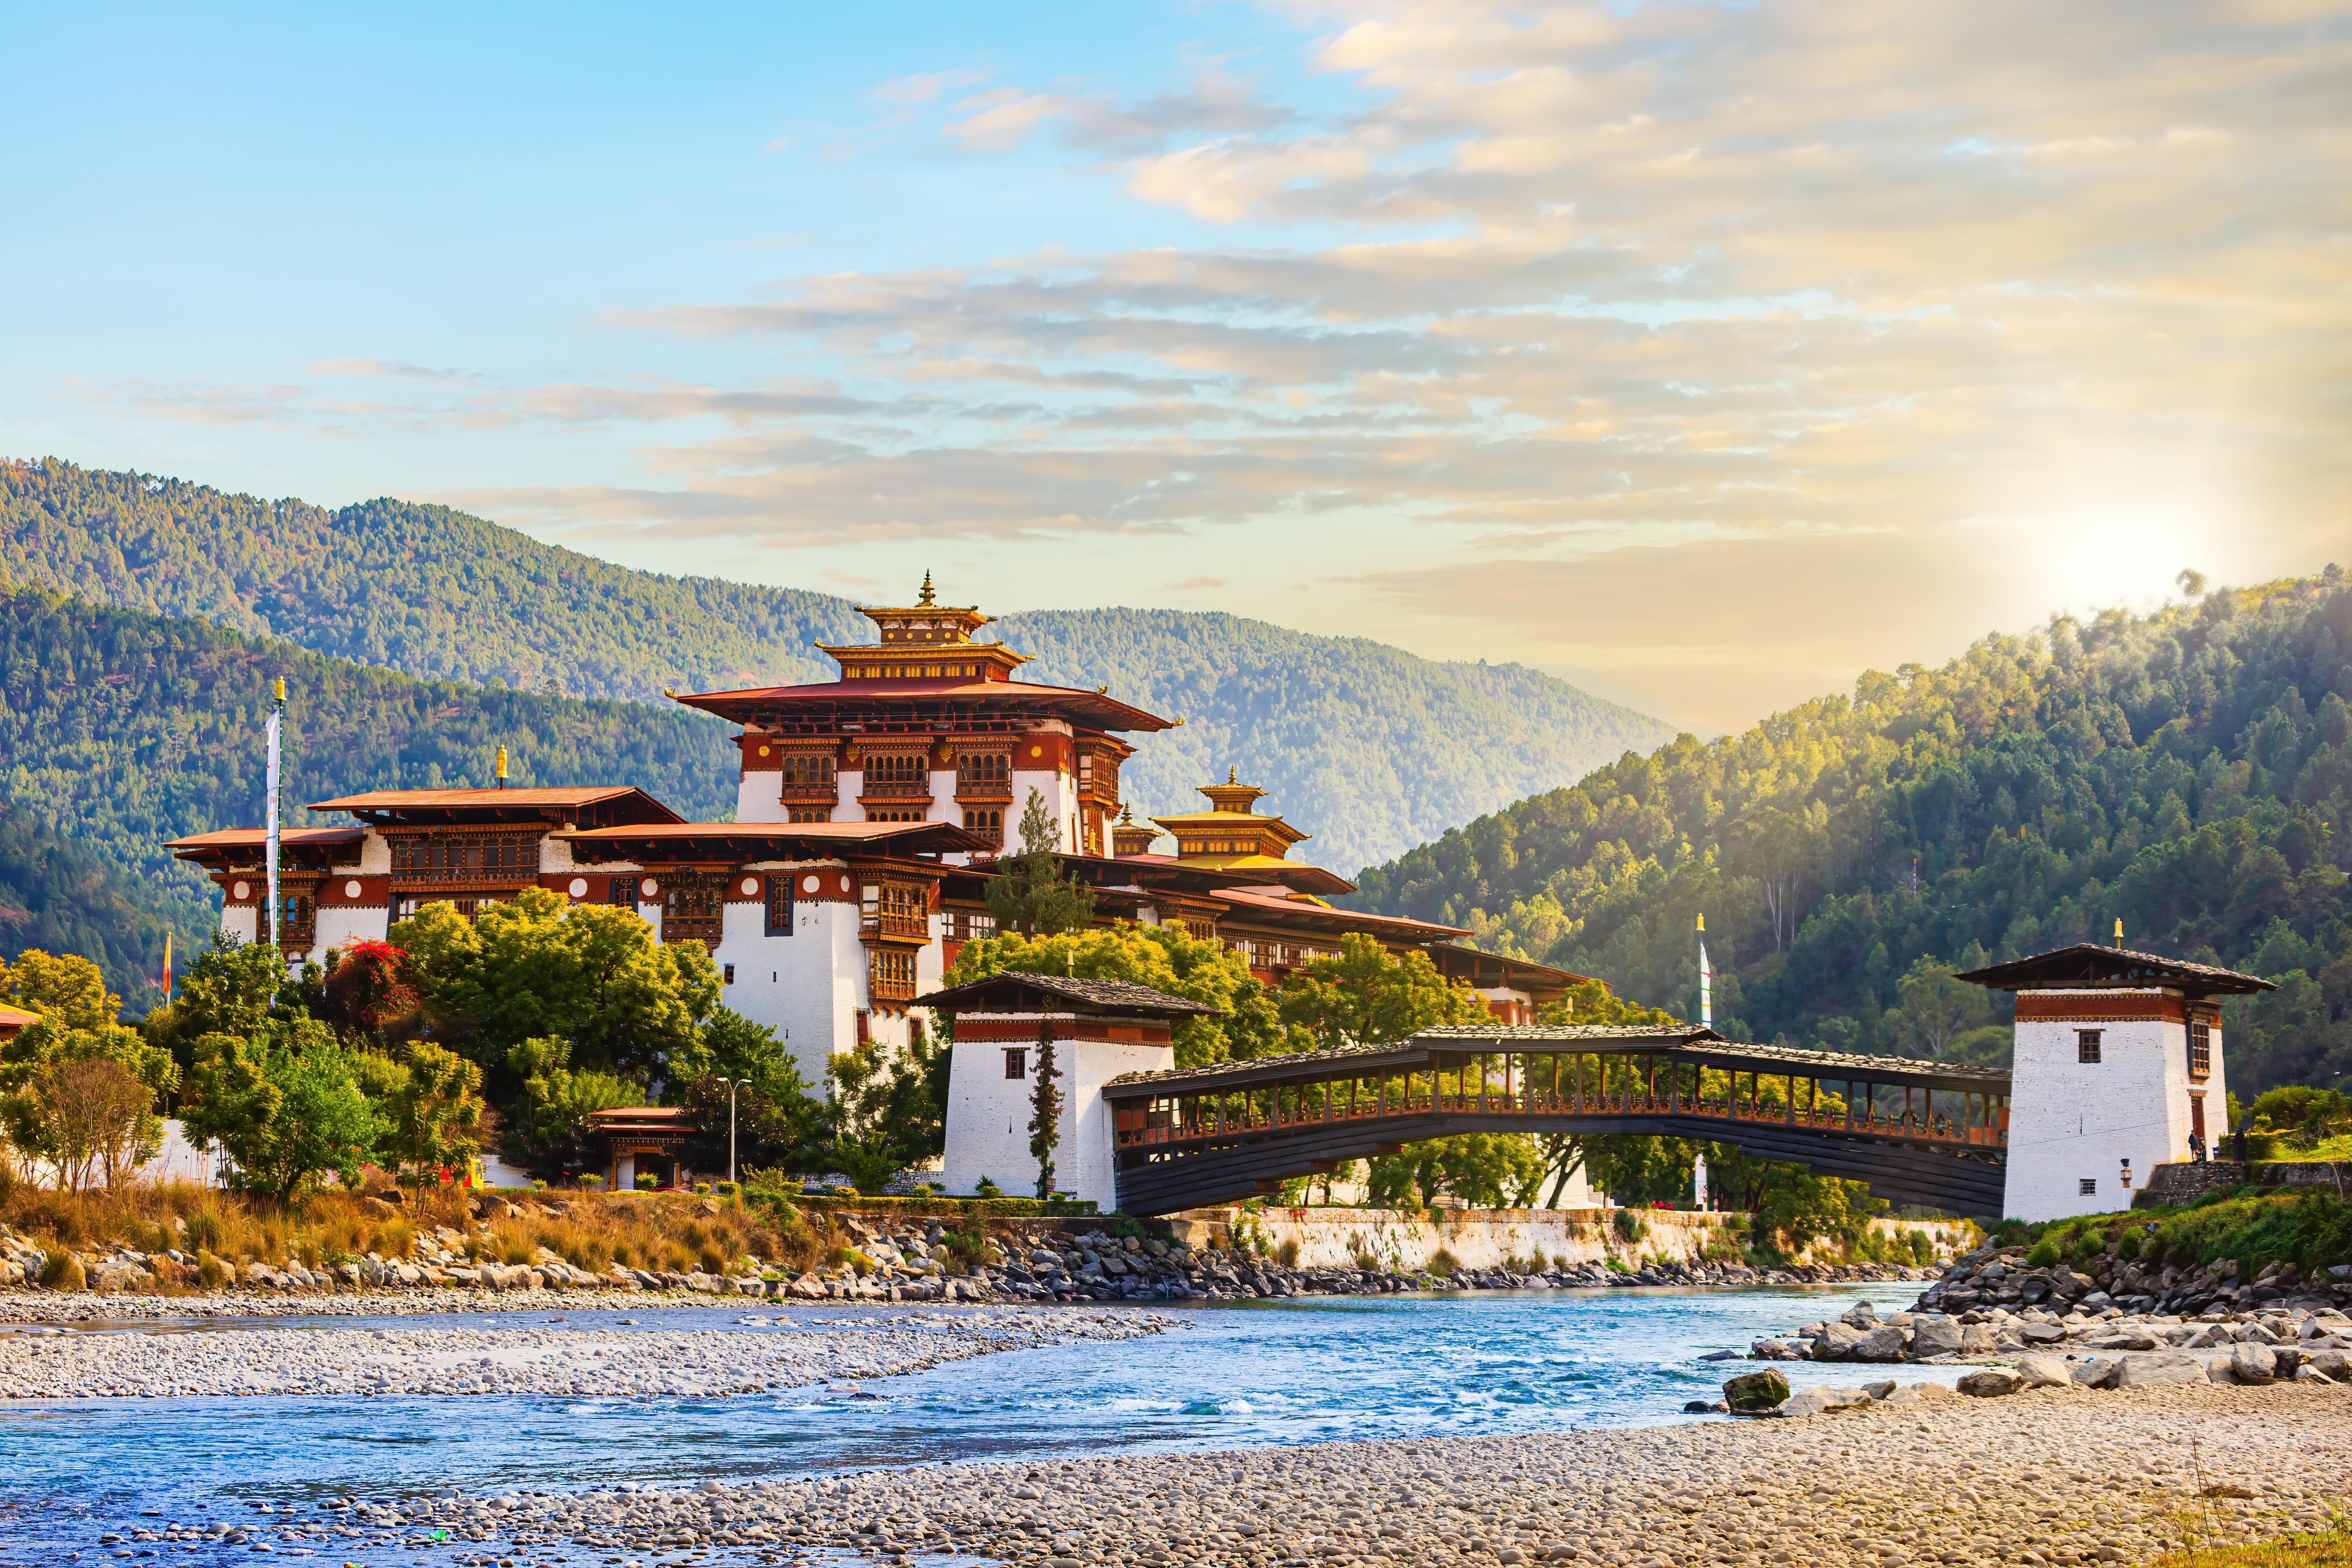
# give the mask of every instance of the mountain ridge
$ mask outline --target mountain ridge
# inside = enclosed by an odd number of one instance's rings
[[[89,469],[56,458],[0,463],[0,574],[84,600],[167,616],[185,616],[419,678],[659,704],[661,691],[833,679],[814,643],[867,641],[872,625],[847,601],[814,592],[641,572],[574,552],[446,507],[380,499],[330,510],[295,500],[266,500],[160,476]],[[1024,670],[1038,680],[1090,688],[1108,678],[1122,699],[1188,720],[1183,729],[1139,740],[1122,782],[1139,816],[1192,809],[1195,787],[1235,768],[1271,792],[1267,805],[1317,836],[1299,853],[1346,875],[1487,811],[1671,738],[1673,727],[1528,668],[1429,660],[1369,638],[1321,637],[1230,615],[1113,606],[1007,614],[994,631],[1034,660]]]

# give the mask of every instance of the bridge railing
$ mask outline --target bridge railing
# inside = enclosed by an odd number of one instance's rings
[[[1373,1100],[1328,1094],[1314,1101],[1276,1094],[1266,1100],[1249,1093],[1178,1097],[1172,1105],[1126,1105],[1118,1108],[1115,1135],[1118,1149],[1171,1147],[1291,1127],[1373,1123],[1437,1115],[1486,1117],[1502,1120],[1573,1116],[1670,1116],[1853,1133],[1965,1148],[2005,1148],[2005,1128],[1958,1122],[1947,1115],[1800,1106],[1727,1097],[1633,1091],[1578,1094],[1513,1092],[1447,1093],[1388,1087]]]

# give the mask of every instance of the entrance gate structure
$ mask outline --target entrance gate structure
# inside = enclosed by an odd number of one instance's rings
[[[1102,1087],[1114,1123],[1117,1206],[1127,1214],[1156,1215],[1273,1193],[1288,1178],[1331,1172],[1349,1161],[1394,1152],[1408,1143],[1475,1132],[1654,1134],[1729,1144],[1752,1156],[1802,1164],[1819,1174],[1863,1181],[1889,1202],[1976,1216],[1998,1216],[2002,1207],[2011,1074],[2005,1069],[1735,1043],[1702,1026],[1455,1026],[1432,1028],[1398,1046],[1272,1057],[1198,1068],[1121,1075]]]

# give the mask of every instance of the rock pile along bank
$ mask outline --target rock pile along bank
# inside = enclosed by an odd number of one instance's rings
[[[422,1543],[437,1529],[527,1561],[530,1548],[562,1543],[614,1555],[734,1550],[772,1563],[814,1547],[849,1550],[888,1562],[948,1552],[1032,1568],[1327,1565],[1577,1563],[1622,1568],[1697,1568],[1703,1564],[1889,1568],[1934,1563],[2075,1564],[2140,1562],[2180,1542],[2259,1539],[2325,1527],[2352,1437],[2352,1398],[2334,1388],[2247,1389],[2132,1389],[2102,1400],[2049,1389],[2009,1400],[1867,1405],[1816,1422],[1760,1422],[1179,1455],[1129,1455],[1024,1464],[972,1464],[743,1485],[384,1500],[343,1499],[273,1530],[281,1542],[342,1541],[352,1547]],[[175,1526],[142,1532],[158,1540],[183,1538]]]
[[[417,1236],[412,1256],[395,1260],[372,1255],[326,1267],[247,1265],[229,1289],[152,1298],[150,1294],[193,1279],[197,1259],[175,1250],[154,1255],[121,1249],[75,1258],[88,1289],[51,1294],[27,1286],[49,1271],[50,1254],[36,1242],[0,1227],[1,1319],[58,1321],[150,1310],[138,1298],[163,1299],[164,1312],[205,1314],[221,1301],[420,1299],[425,1310],[446,1310],[453,1289],[498,1298],[500,1305],[545,1308],[574,1291],[673,1292],[687,1296],[807,1300],[972,1302],[1163,1301],[1349,1295],[1457,1289],[1584,1289],[1654,1286],[1796,1284],[1926,1279],[1932,1271],[1893,1265],[1803,1266],[1765,1270],[1737,1264],[1665,1263],[1625,1272],[1596,1263],[1525,1272],[1498,1268],[1437,1274],[1381,1268],[1294,1268],[1245,1247],[1190,1247],[1152,1238],[1114,1237],[1097,1228],[1044,1237],[992,1239],[971,1264],[956,1262],[947,1231],[937,1221],[907,1223],[896,1230],[853,1218],[845,1222],[856,1239],[849,1263],[829,1269],[731,1276],[615,1268],[601,1272],[578,1268],[544,1248],[529,1263],[477,1262],[467,1257],[468,1244],[490,1238],[487,1211],[471,1236],[446,1224]]]
[[[1961,1377],[1958,1392],[1985,1397],[2040,1387],[2103,1390],[2171,1384],[2233,1384],[2255,1386],[2295,1381],[2327,1385],[2352,1383],[2352,1268],[2336,1268],[2322,1279],[2299,1279],[2292,1264],[2267,1268],[2252,1284],[2237,1285],[2234,1268],[2210,1269],[2170,1283],[2166,1298],[2136,1291],[2121,1305],[2095,1279],[2062,1264],[2031,1268],[2022,1249],[1986,1247],[1958,1260],[1910,1310],[1879,1318],[1868,1303],[1859,1303],[1835,1320],[1808,1324],[1787,1336],[1754,1342],[1750,1355],[1761,1360],[1947,1364],[2000,1360],[2011,1363]],[[1757,1414],[1803,1415],[1905,1392],[1888,1382],[1790,1396],[1783,1382],[1777,1399],[1763,1399],[1751,1381],[1735,1379],[1726,1385],[1727,1404]],[[2169,1303],[2198,1310],[2193,1314],[2161,1310]]]

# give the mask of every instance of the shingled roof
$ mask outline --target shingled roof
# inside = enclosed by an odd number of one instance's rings
[[[2167,988],[2195,995],[2249,994],[2277,988],[2268,980],[2233,971],[2130,950],[2089,943],[2077,944],[1959,974],[1958,979],[1994,989],[2011,991],[2058,989]]]
[[[1164,1017],[1213,1016],[1215,1008],[1129,982],[1051,975],[1020,971],[1005,971],[978,982],[918,997],[911,1005],[950,1012],[981,1010],[1029,1010],[1045,996],[1073,1004],[1085,1010],[1149,1015]],[[1025,1003],[1019,994],[1030,993]]]

